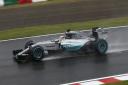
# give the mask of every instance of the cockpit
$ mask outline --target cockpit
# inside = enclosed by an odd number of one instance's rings
[[[81,37],[80,33],[71,31],[72,32],[66,32],[65,35],[65,39],[81,39],[82,35]]]

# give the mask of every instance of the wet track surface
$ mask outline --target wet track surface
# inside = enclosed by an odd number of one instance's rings
[[[94,78],[120,74],[128,72],[128,66],[127,68],[128,62],[128,37],[128,28],[124,27],[120,29],[114,29],[108,30],[108,36],[107,40],[109,44],[109,50],[106,56],[98,56],[94,54],[81,55],[77,54],[78,55],[62,53],[63,54],[56,54],[49,56],[44,59],[44,62],[36,63],[37,62],[32,62],[24,64],[17,64],[17,63],[13,61],[12,50],[20,48],[23,48],[25,42],[29,40],[31,39],[27,39],[13,41],[3,42],[0,43],[0,85],[37,85],[35,84],[42,85],[58,85],[64,83],[68,83],[70,82],[83,80],[90,79]],[[36,38],[30,38],[36,42],[42,40],[42,41],[47,40],[51,40],[59,36],[60,35],[56,35],[52,36]]]

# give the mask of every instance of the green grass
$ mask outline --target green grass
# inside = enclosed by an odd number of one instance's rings
[[[63,24],[47,25],[43,25],[28,27],[21,28],[17,28],[6,30],[0,31],[0,40],[10,39],[15,38],[28,37],[38,35],[42,35],[46,34],[55,33],[63,32],[67,29],[69,28],[73,30],[82,30],[89,29],[96,26],[103,27],[119,26],[124,25],[128,25],[128,17],[123,17],[121,18],[105,19],[92,21],[84,22],[68,23]]]
[[[106,85],[128,85],[128,81],[123,81],[121,82],[120,82],[112,84],[103,84]]]

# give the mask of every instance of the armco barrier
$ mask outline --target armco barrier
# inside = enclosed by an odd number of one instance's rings
[[[0,6],[3,6],[16,4],[22,4],[33,3],[38,2],[47,1],[49,0],[0,0]]]

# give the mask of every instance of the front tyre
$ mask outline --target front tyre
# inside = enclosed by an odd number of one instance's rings
[[[32,48],[32,59],[35,61],[41,61],[44,56],[44,49],[40,46],[36,46]]]
[[[108,44],[106,40],[102,39],[98,39],[100,40],[96,41],[95,48],[96,48],[96,52],[99,54],[103,55],[107,52],[108,48]]]

